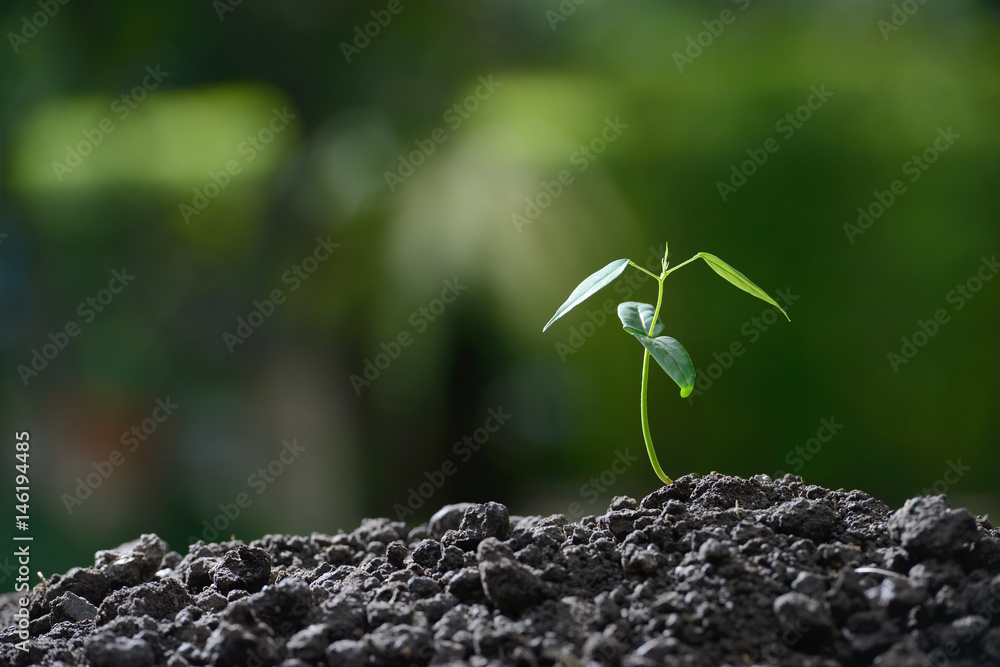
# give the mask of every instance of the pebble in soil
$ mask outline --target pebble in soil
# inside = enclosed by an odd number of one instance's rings
[[[571,665],[627,667],[749,665],[828,666],[845,665],[982,667],[1000,665],[1000,534],[987,520],[950,507],[945,496],[916,497],[895,512],[866,494],[806,485],[799,477],[741,479],[713,473],[686,476],[640,500],[617,496],[606,514],[572,523],[563,516],[511,517],[499,502],[442,507],[427,524],[412,528],[387,519],[367,519],[350,534],[297,536],[269,535],[253,542],[195,543],[183,557],[154,535],[96,554],[95,564],[57,575],[30,591],[30,639],[23,645],[12,623],[16,596],[6,595],[0,605],[0,665],[163,667],[260,665],[286,667]]]

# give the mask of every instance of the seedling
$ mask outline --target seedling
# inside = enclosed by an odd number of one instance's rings
[[[610,263],[581,282],[543,328],[543,333],[555,321],[602,288],[613,282],[630,265],[657,280],[658,290],[656,305],[631,301],[620,303],[617,310],[625,331],[633,335],[644,348],[641,394],[641,417],[644,440],[651,464],[658,477],[667,485],[672,483],[659,464],[651,438],[648,422],[647,393],[649,359],[651,355],[672,380],[679,386],[681,398],[686,397],[693,391],[696,373],[689,354],[677,340],[661,334],[665,326],[659,318],[663,292],[663,282],[667,275],[701,257],[719,275],[740,289],[778,308],[790,322],[790,320],[779,304],[740,272],[712,254],[701,252],[668,271],[668,245],[665,251],[661,264],[661,273],[656,275],[629,259],[620,259]]]

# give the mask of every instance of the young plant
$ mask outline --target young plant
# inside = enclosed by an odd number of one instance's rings
[[[668,271],[668,247],[665,243],[665,252],[661,264],[662,270],[658,276],[629,259],[620,259],[610,263],[581,282],[543,328],[543,333],[556,320],[621,275],[629,265],[656,279],[659,288],[656,305],[631,301],[618,304],[618,314],[625,331],[633,335],[644,348],[641,394],[641,417],[644,440],[651,464],[658,477],[667,485],[672,483],[659,464],[652,442],[648,423],[647,402],[647,388],[649,361],[651,355],[680,388],[681,397],[687,397],[693,389],[696,375],[693,364],[685,348],[675,339],[661,334],[665,326],[659,318],[663,292],[663,282],[667,275],[701,257],[715,272],[740,289],[776,307],[790,321],[785,310],[767,294],[741,273],[714,255],[701,252]]]

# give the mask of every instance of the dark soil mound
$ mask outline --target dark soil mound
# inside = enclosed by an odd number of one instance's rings
[[[183,557],[153,535],[96,556],[96,564],[55,577],[31,591],[30,638],[22,651],[14,625],[0,631],[0,665],[186,666],[521,665],[778,665],[1000,666],[1000,533],[986,520],[949,506],[944,496],[913,498],[895,513],[865,493],[806,486],[799,477],[741,479],[713,473],[703,478],[686,476],[640,501],[618,496],[606,514],[570,524],[564,516],[512,518],[499,503],[445,507],[427,524],[412,529],[387,519],[366,520],[351,534],[296,536],[270,535],[251,543],[194,544]],[[15,609],[8,595],[2,619],[7,626]]]

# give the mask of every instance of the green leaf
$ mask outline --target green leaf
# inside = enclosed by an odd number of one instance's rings
[[[667,336],[662,336],[654,338],[633,334],[636,339],[649,351],[651,355],[663,369],[680,388],[680,396],[685,399],[693,390],[696,374],[692,361],[684,347],[676,340]]]
[[[649,336],[650,327],[655,310],[654,306],[650,304],[630,301],[619,304],[618,309],[618,314],[625,330],[634,335]],[[653,337],[659,335],[664,329],[663,323],[658,319],[656,326],[652,333]]]
[[[776,307],[785,315],[786,319],[791,320],[783,308],[766,293],[740,272],[719,258],[709,253],[699,252],[694,258],[702,257],[715,272],[740,289]]]
[[[593,294],[616,279],[625,269],[628,265],[628,258],[614,261],[588,277],[575,288],[569,297],[559,308],[549,321],[543,328],[543,332],[556,320]]]

